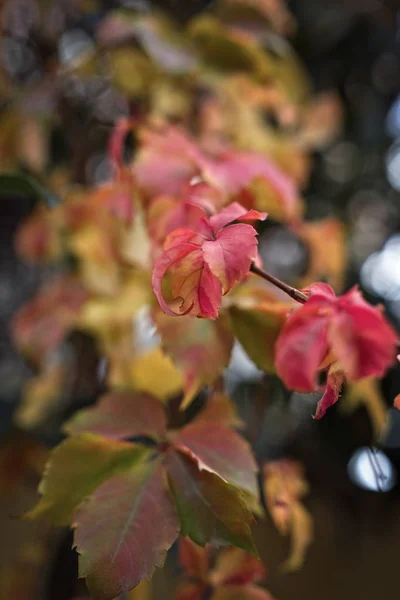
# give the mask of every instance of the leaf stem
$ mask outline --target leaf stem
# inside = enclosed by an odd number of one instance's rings
[[[268,281],[291,297],[293,299],[300,303],[304,304],[308,300],[308,296],[299,290],[283,282],[274,276],[268,273],[262,269],[258,267],[253,263],[251,264],[250,271]]]

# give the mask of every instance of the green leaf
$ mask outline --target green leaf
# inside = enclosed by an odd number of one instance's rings
[[[64,430],[68,433],[73,435],[78,433],[89,432],[116,439],[125,437],[144,436],[163,437],[166,433],[167,428],[166,415],[161,402],[149,395],[131,392],[114,392],[103,395],[94,407],[87,408],[76,413],[71,420],[66,423]]]
[[[102,483],[115,474],[148,456],[149,450],[128,443],[114,442],[92,434],[83,434],[63,441],[53,452],[45,468],[45,472],[39,487],[39,491],[42,497],[36,506],[26,514],[26,518],[34,519],[39,518],[46,518],[56,525],[61,526],[71,524],[76,507]]]
[[[94,600],[109,600],[135,587],[144,579],[150,579],[155,568],[163,566],[167,551],[178,537],[179,531],[179,522],[166,483],[162,464],[159,460],[136,464],[126,471],[113,477],[101,485],[77,512],[74,524],[75,530],[74,540],[79,555],[79,576],[86,577],[89,589]]]
[[[48,206],[55,206],[59,201],[57,197],[51,194],[42,187],[41,184],[31,177],[25,174],[19,173],[2,173],[0,176],[0,195],[13,194],[19,194],[27,196],[36,201],[39,200],[44,200]]]
[[[201,470],[196,462],[180,452],[172,452],[167,455],[166,466],[181,523],[181,533],[200,545],[210,543],[215,546],[234,545],[256,555],[251,535],[250,524],[254,521],[247,507],[241,491],[214,473],[206,470]]]
[[[234,334],[245,350],[248,355],[258,368],[270,374],[275,373],[274,357],[275,345],[276,340],[285,321],[285,315],[288,308],[283,309],[281,303],[278,303],[263,307],[251,307],[230,306],[229,313]]]

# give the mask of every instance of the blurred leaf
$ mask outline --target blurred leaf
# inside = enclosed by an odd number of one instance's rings
[[[240,586],[242,587],[227,585],[218,588],[212,595],[212,600],[274,600],[270,593],[263,589],[252,585]]]
[[[216,321],[192,318],[188,316],[183,316],[178,319],[165,315],[158,307],[154,312],[154,319],[162,340],[162,344],[167,354],[169,354],[176,365],[182,372],[184,377],[185,395],[181,408],[185,408],[190,404],[202,386],[211,384],[223,371],[229,364],[233,343],[233,337],[226,319],[222,316]]]
[[[22,399],[14,415],[14,420],[17,425],[23,429],[33,429],[40,425],[54,410],[56,402],[62,397],[65,389],[66,381],[66,369],[61,365],[56,363],[45,367],[43,371],[36,376],[32,378],[24,385]]]
[[[129,392],[111,392],[101,396],[95,406],[77,412],[64,426],[64,431],[70,435],[74,435],[85,432],[89,432],[113,439],[141,436],[159,437],[166,433],[166,419],[164,410],[160,402],[148,395]]]
[[[280,301],[263,286],[253,282],[253,277],[227,299],[226,306],[234,334],[248,355],[258,368],[268,373],[275,374],[275,343],[292,305],[290,302]]]
[[[132,47],[124,47],[114,49],[109,51],[111,74],[113,80],[118,89],[129,97],[134,98],[146,95],[149,87],[154,81],[156,73],[154,65],[142,52]]]
[[[49,207],[56,205],[59,201],[57,198],[48,192],[34,179],[28,175],[17,173],[4,173],[0,173],[0,195],[8,195],[19,194],[27,196],[35,201],[44,200]]]
[[[169,357],[163,352],[161,348],[157,347],[147,353],[132,360],[130,364],[130,377],[131,385],[137,390],[152,395],[160,400],[164,400],[177,394],[182,390],[183,383],[182,376]]]
[[[268,510],[278,530],[285,535],[289,533],[291,537],[291,549],[289,557],[283,566],[284,570],[289,571],[296,570],[302,566],[307,549],[313,538],[313,524],[312,517],[300,501],[308,491],[308,484],[304,478],[302,464],[284,458],[282,460],[269,462],[264,467],[264,494]]]
[[[354,382],[348,382],[345,393],[341,402],[341,409],[346,415],[355,411],[360,407],[364,406],[369,416],[373,430],[374,438],[378,439],[387,431],[388,423],[388,408],[381,390],[381,384],[376,378],[367,378]]]
[[[346,233],[344,224],[333,216],[322,220],[303,223],[299,230],[299,235],[308,246],[309,250],[308,268],[307,272],[301,279],[301,287],[306,287],[315,281],[324,280],[328,283],[338,292],[343,290],[348,257],[346,241]]]
[[[68,333],[76,324],[81,310],[89,295],[76,277],[66,276],[54,280],[44,286],[34,298],[20,308],[13,318],[12,329],[14,339],[18,347],[37,363],[41,361],[46,354],[56,348],[65,338]]]
[[[200,412],[197,418],[203,420],[201,421],[216,422],[228,426],[239,428],[243,427],[245,424],[238,415],[236,407],[232,400],[226,394],[214,391],[207,400],[205,407]]]
[[[47,518],[55,525],[62,526],[71,524],[76,509],[84,499],[88,496],[104,481],[124,469],[147,456],[148,450],[125,443],[107,440],[93,434],[83,434],[68,439],[63,442],[52,452],[39,487],[39,491],[42,497],[36,506],[27,513],[26,517],[30,519]]]

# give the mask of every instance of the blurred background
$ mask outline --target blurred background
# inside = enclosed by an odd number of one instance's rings
[[[271,0],[265,3],[275,24],[268,51],[284,56],[289,43],[303,63],[307,84],[322,101],[307,123],[308,146],[308,155],[293,158],[297,181],[303,185],[307,219],[340,218],[349,253],[343,287],[359,284],[371,302],[384,304],[396,328],[400,326],[400,13],[399,0],[292,0],[287,3]],[[311,490],[305,502],[314,520],[315,536],[301,571],[285,575],[279,568],[288,551],[288,539],[281,537],[268,517],[257,530],[257,544],[268,571],[267,587],[278,600],[344,600],[392,598],[397,590],[397,567],[400,548],[400,413],[390,407],[400,388],[400,369],[393,369],[379,387],[334,406],[320,423],[310,419],[316,400],[286,391],[276,378],[262,374],[237,346],[226,378],[241,415],[249,422],[248,435],[260,460],[270,460],[287,456],[303,462]],[[18,170],[40,178],[45,172],[49,204],[66,183],[93,185],[106,181],[112,171],[107,156],[107,140],[116,119],[142,111],[146,72],[137,56],[138,41],[128,32],[113,29],[109,17],[118,9],[147,12],[161,8],[182,27],[203,9],[213,8],[213,3],[201,0],[2,0],[0,11],[0,171]],[[21,399],[34,370],[16,350],[9,331],[12,315],[52,273],[54,268],[28,265],[17,256],[13,239],[19,223],[32,211],[36,201],[31,192],[2,190],[1,188],[0,282],[0,598],[18,600],[69,600],[86,592],[76,581],[77,565],[69,534],[51,529],[43,523],[29,523],[13,519],[34,503],[40,474],[49,449],[60,440],[60,425],[76,408],[91,403],[102,389],[100,360],[89,337],[76,332],[62,350],[62,360],[68,363],[71,375],[63,397],[49,409],[21,409]],[[260,251],[271,272],[293,285],[309,270],[310,251],[303,239],[282,225],[271,221],[260,236]],[[190,55],[168,52],[150,30],[140,40],[158,60],[177,65],[190,60]],[[155,577],[153,598],[170,598],[178,570],[172,552],[166,569]],[[389,425],[372,450],[371,445],[388,409]],[[279,135],[280,124],[265,110],[263,121]],[[293,86],[306,85],[294,68],[287,76]]]

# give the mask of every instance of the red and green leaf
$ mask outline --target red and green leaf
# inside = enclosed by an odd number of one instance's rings
[[[167,486],[161,462],[156,460],[136,464],[102,484],[80,508],[75,517],[73,525],[75,529],[74,541],[79,555],[79,575],[85,577],[92,596],[97,600],[109,600],[137,586],[142,580],[151,578],[155,568],[163,566],[167,552],[178,536],[179,532],[179,522]]]
[[[125,438],[137,436],[148,436],[156,438],[165,435],[167,428],[165,411],[160,401],[149,395],[131,392],[111,392],[102,396],[94,407],[84,409],[75,414],[72,419],[68,421],[64,428],[67,433],[73,435],[84,432],[89,432],[101,435],[108,438]]]
[[[89,433],[75,436],[64,441],[53,451],[46,466],[43,478],[39,487],[39,491],[42,497],[38,503],[26,516],[31,519],[38,518],[46,518],[56,525],[62,526],[71,524],[75,510],[87,496],[91,494],[102,482],[138,461],[142,460],[148,451],[128,443],[107,440],[101,437]]]

